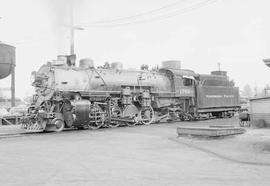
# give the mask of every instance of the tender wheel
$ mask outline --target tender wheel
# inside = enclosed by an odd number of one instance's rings
[[[180,119],[178,120],[183,121],[184,120],[183,115],[181,110],[176,110],[175,113],[176,119]]]
[[[140,113],[140,121],[145,125],[150,125],[154,120],[154,111],[152,107],[150,106],[145,107],[141,108]]]
[[[241,120],[239,120],[239,125],[240,127],[244,127],[244,122]]]
[[[121,118],[122,116],[122,111],[120,107],[116,106],[114,106],[113,108],[112,106],[111,113],[111,117],[116,118]],[[112,123],[108,123],[108,126],[112,128],[115,128],[119,126],[120,124],[120,122],[114,121],[110,122]]]
[[[92,104],[94,105],[91,105],[90,113],[89,114],[90,122],[88,123],[88,127],[92,129],[97,129],[103,126],[104,124],[105,118],[105,114],[100,106],[96,104]]]

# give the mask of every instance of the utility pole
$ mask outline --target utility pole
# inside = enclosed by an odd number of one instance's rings
[[[73,5],[71,1],[70,6],[70,55],[73,55],[74,53],[74,27],[73,29],[74,25],[74,21],[73,10]]]
[[[74,55],[75,53],[74,49],[75,41],[74,42],[75,38],[75,30],[84,30],[84,28],[80,27],[74,26],[74,14],[73,5],[71,2],[70,7],[70,27],[69,25],[70,29],[70,55]]]
[[[16,63],[15,57],[14,55],[14,59],[11,60],[14,60],[12,64],[11,80],[11,107],[14,107],[15,105],[16,98],[15,97],[15,64],[16,66],[15,62]]]
[[[75,38],[75,30],[84,30],[84,28],[74,26],[70,26],[70,55],[76,54],[75,53],[74,46],[75,44],[75,40],[74,42]]]
[[[71,26],[70,31],[70,55],[73,55],[74,53],[74,30],[73,26]]]

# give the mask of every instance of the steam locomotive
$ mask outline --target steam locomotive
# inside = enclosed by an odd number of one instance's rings
[[[106,64],[101,67],[95,68],[93,61],[90,59],[83,59],[79,61],[79,67],[75,65],[76,57],[74,54],[69,56],[58,56],[57,60],[45,64],[36,72],[32,72],[32,84],[35,88],[36,93],[33,97],[33,104],[29,107],[27,115],[21,120],[23,128],[32,130],[53,131],[59,132],[66,128],[85,128],[96,129],[104,126],[111,127],[117,127],[121,125],[133,126],[137,124],[143,124],[148,125],[165,119],[169,121],[180,120],[188,120],[197,119],[203,116],[223,117],[231,114],[239,108],[239,91],[229,79],[225,71],[215,71],[210,75],[204,75],[198,74],[191,70],[181,69],[178,61],[166,61],[162,63],[162,68],[151,70],[144,68],[140,70],[123,70],[121,63]]]

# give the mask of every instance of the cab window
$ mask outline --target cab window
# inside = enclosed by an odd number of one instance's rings
[[[183,85],[186,86],[191,86],[195,83],[192,82],[195,82],[191,79],[187,78],[183,78]]]

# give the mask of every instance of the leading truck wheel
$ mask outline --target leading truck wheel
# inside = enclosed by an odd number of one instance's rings
[[[63,120],[59,119],[53,119],[51,123],[52,124],[47,124],[45,130],[45,131],[50,132],[59,132],[63,131],[65,124]]]
[[[55,129],[56,127],[55,132],[61,132],[64,128],[64,124],[65,126],[64,122],[65,121],[63,121],[59,119],[55,121]]]

